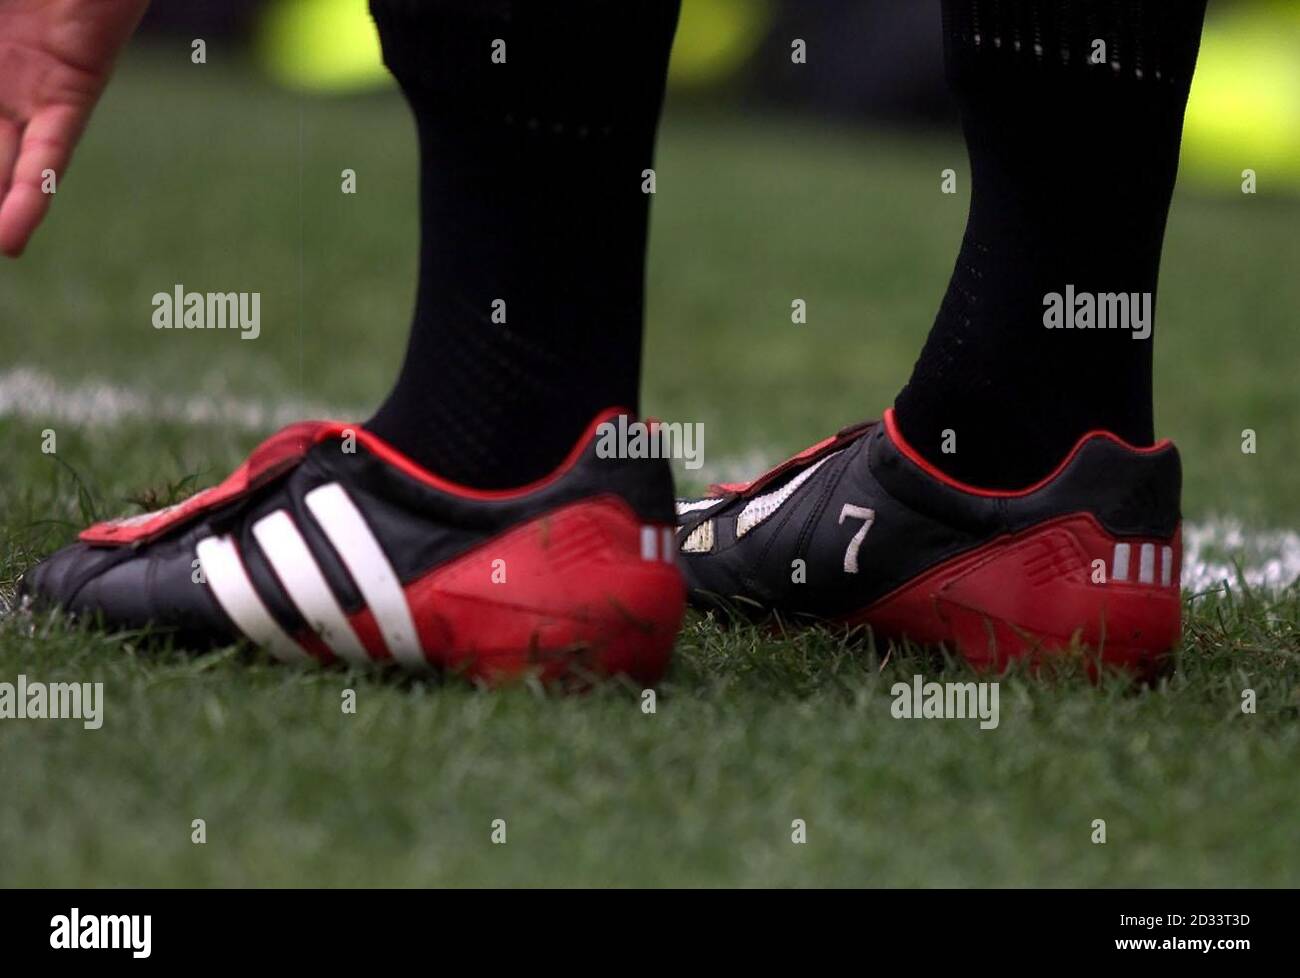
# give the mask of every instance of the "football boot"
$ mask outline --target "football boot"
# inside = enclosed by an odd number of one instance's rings
[[[295,424],[267,439],[227,480],[160,511],[102,522],[25,574],[20,589],[28,606],[55,606],[115,629],[149,628],[174,635],[181,644],[208,647],[247,639],[285,661],[300,663],[392,664],[413,669],[445,669],[488,681],[532,673],[545,680],[624,673],[647,684],[663,674],[684,612],[684,586],[675,559],[672,476],[665,460],[605,457],[597,450],[602,426],[620,414],[613,408],[596,419],[553,474],[519,489],[484,491],[457,485],[429,472],[360,426],[318,421]]]
[[[1105,430],[1086,433],[1049,476],[1019,491],[995,491],[962,484],[926,461],[903,440],[890,409],[881,421],[854,425],[791,458],[750,483],[714,486],[706,498],[678,501],[678,544],[691,602],[759,615],[774,611],[787,621],[811,620],[870,626],[877,635],[945,645],[980,668],[999,669],[1015,658],[1051,656],[1071,647],[1086,647],[1104,663],[1146,672],[1177,643],[1180,632],[1180,460],[1171,442],[1136,448]]]

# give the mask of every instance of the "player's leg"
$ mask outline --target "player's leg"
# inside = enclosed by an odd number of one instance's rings
[[[882,632],[951,645],[981,664],[1082,638],[1112,661],[1141,667],[1175,642],[1179,624],[1179,460],[1172,444],[1152,445],[1151,318],[1164,225],[1175,177],[1182,117],[1198,47],[1205,0],[1135,0],[1131,3],[1065,4],[1050,0],[944,0],[945,55],[952,86],[960,102],[972,169],[972,205],[966,236],[948,292],[912,378],[883,422],[849,429],[758,480],[682,506],[680,540],[691,591],[702,602],[736,596],[787,612],[868,624]],[[1093,296],[1093,329],[1044,328],[1053,295]],[[1123,295],[1128,319],[1096,329],[1098,300]],[[1073,307],[1061,312],[1056,322],[1073,327]]]
[[[684,607],[681,575],[673,563],[671,474],[664,460],[605,458],[597,447],[598,424],[622,409],[636,409],[648,196],[640,189],[651,155],[678,4],[669,0],[573,0],[544,4],[518,0],[373,0],[387,61],[400,81],[418,120],[422,193],[420,283],[410,344],[398,386],[365,427],[312,423],[291,427],[263,444],[229,480],[166,511],[97,525],[24,577],[24,594],[121,627],[167,626],[191,642],[222,642],[244,635],[286,659],[447,666],[484,678],[536,669],[545,677],[622,671],[651,682],[666,664]]]
[[[394,390],[367,427],[446,477],[484,488],[520,485],[545,474],[559,462],[595,412],[613,404],[636,410],[641,356],[642,300],[649,195],[643,192],[643,171],[650,166],[678,0],[565,0],[561,3],[371,0],[388,63],[412,105],[420,140],[421,248],[419,289],[407,356]]]
[[[1154,301],[1166,219],[1175,182],[1184,112],[1198,49],[1206,0],[1135,0],[1123,3],[1081,4],[948,0],[943,4],[945,57],[951,87],[960,108],[971,168],[971,202],[968,223],[951,282],[911,378],[894,403],[904,437],[930,462],[954,477],[988,488],[1019,489],[1047,475],[1085,432],[1108,430],[1139,446],[1153,442],[1152,363]],[[1147,318],[1131,307],[1125,323],[1084,329],[1044,327],[1045,295],[1065,296],[1068,288],[1078,297],[1120,294],[1152,299]],[[1094,306],[1094,325],[1111,306]]]

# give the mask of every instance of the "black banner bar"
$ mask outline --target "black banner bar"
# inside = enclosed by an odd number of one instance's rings
[[[584,954],[613,968],[628,955],[650,962],[708,960],[720,955],[734,963],[781,951],[828,953],[837,946],[874,966],[891,960],[904,964],[1124,961],[1184,965],[1196,959],[1228,967],[1289,952],[1295,945],[1295,891],[1103,890],[741,891],[94,890],[1,891],[0,933],[6,965],[121,967],[252,964],[285,960],[297,965],[364,966],[398,955],[431,953],[439,945],[456,945],[456,954],[482,953],[485,968],[515,954],[531,965],[547,967],[546,953],[562,954],[552,966],[578,966]]]

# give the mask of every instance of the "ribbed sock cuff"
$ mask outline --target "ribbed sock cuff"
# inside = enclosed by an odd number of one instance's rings
[[[945,58],[950,81],[956,90],[989,81],[1023,79],[1025,85],[1062,80],[1143,90],[1186,101],[1195,65],[1207,0],[942,0]]]

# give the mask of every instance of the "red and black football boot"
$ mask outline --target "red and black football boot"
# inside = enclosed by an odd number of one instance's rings
[[[665,669],[684,610],[684,587],[674,556],[671,471],[663,460],[599,458],[596,434],[619,411],[611,410],[595,420],[564,463],[547,478],[515,490],[483,491],[455,485],[425,470],[362,428],[334,422],[306,422],[288,427],[263,443],[226,481],[162,511],[98,524],[26,574],[21,587],[29,603],[52,605],[123,628],[153,626],[171,631],[182,643],[206,646],[247,638],[285,661],[302,662],[392,663],[416,669],[439,667],[488,681],[530,672],[548,680],[619,673],[652,683]]]
[[[1087,433],[1050,476],[1022,491],[989,491],[962,484],[938,471],[904,442],[889,410],[882,421],[855,425],[799,454],[749,484],[714,486],[710,498],[678,502],[678,543],[692,603],[774,611],[788,617],[868,625],[879,635],[948,646],[979,668],[1000,669],[1012,658],[1027,657],[1037,662],[1078,642],[1104,663],[1147,674],[1180,637],[1180,463],[1176,448],[1168,441],[1137,449],[1105,431]]]

